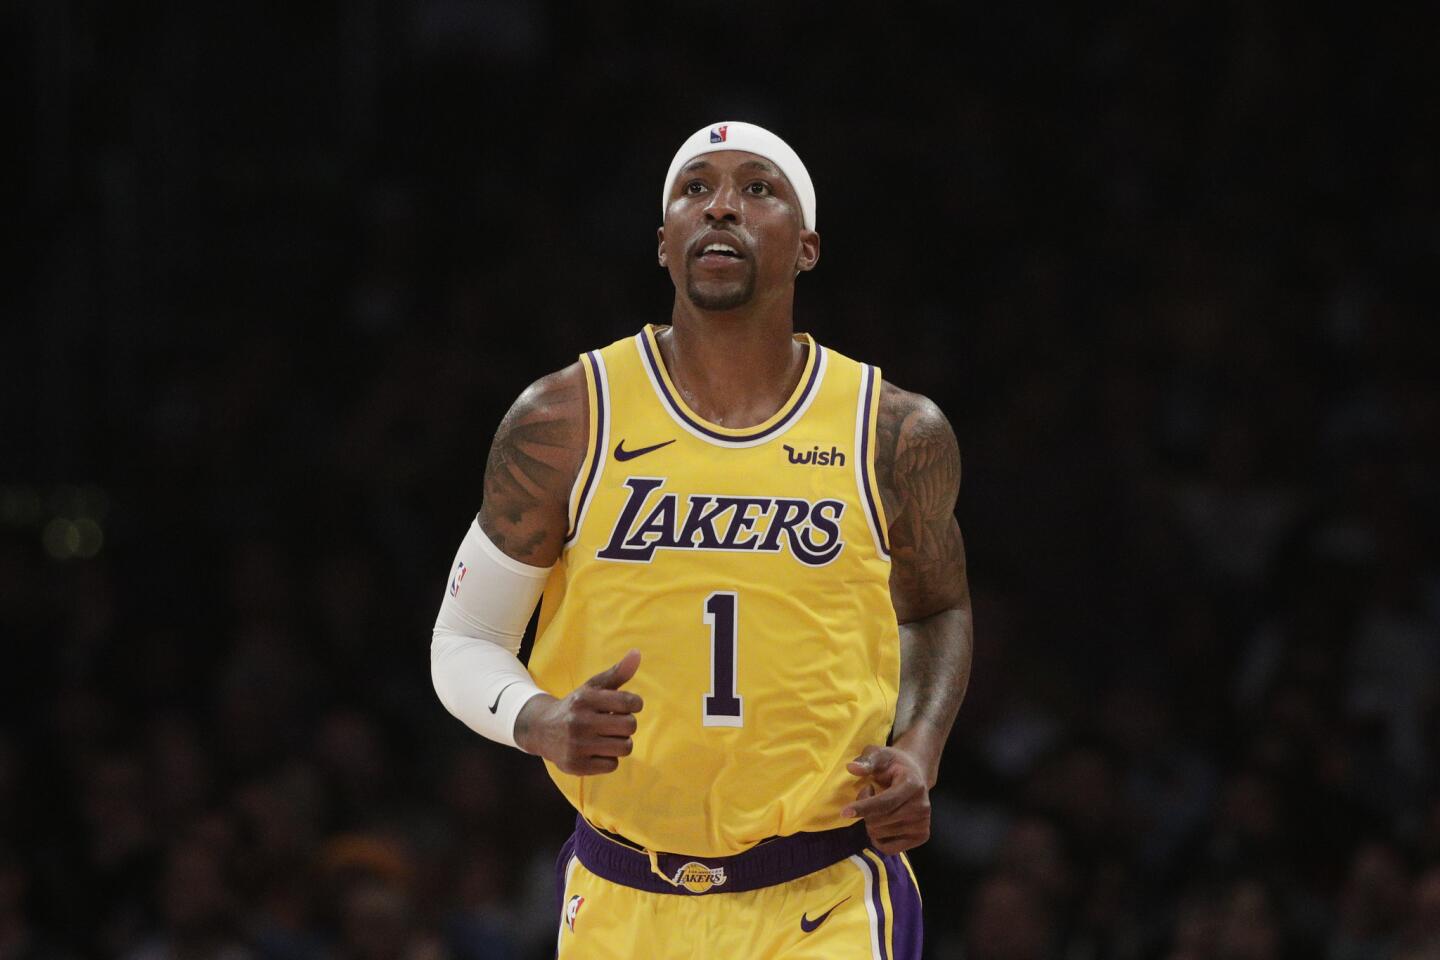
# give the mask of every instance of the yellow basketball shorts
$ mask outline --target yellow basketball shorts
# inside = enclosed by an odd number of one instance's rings
[[[698,858],[672,854],[651,854],[578,818],[576,832],[564,846],[557,862],[559,925],[557,955],[561,960],[906,960],[920,959],[922,938],[921,900],[909,863],[903,855],[883,855],[868,845],[862,827],[773,839],[734,857]]]

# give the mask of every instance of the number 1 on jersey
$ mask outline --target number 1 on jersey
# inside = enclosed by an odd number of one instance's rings
[[[702,698],[703,726],[743,727],[743,699],[736,691],[737,637],[737,594],[732,591],[716,591],[705,599],[703,621],[711,629],[711,689]]]

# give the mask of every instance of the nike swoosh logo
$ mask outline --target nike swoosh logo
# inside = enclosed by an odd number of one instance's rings
[[[813,920],[809,919],[805,913],[802,913],[801,928],[804,933],[809,933],[820,927],[835,909],[850,899],[848,896],[839,902]]]
[[[672,439],[663,442],[633,450],[625,450],[623,438],[617,445],[614,452],[615,459],[622,462],[630,460],[674,443],[676,439]]]
[[[497,711],[498,705],[504,692],[517,683],[522,682],[518,680],[508,684],[499,691],[495,700],[489,707],[489,711],[494,715]]]

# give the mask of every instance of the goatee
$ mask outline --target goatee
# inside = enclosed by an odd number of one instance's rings
[[[693,304],[703,310],[718,311],[730,310],[748,303],[753,298],[755,285],[753,273],[747,273],[743,282],[735,285],[729,285],[718,291],[708,292],[700,289],[693,274],[687,277],[687,296]]]

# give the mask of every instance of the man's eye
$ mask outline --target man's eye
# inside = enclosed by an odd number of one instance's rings
[[[745,189],[753,195],[762,196],[770,194],[770,188],[768,184],[761,181],[757,181],[749,184]]]
[[[684,185],[683,192],[688,195],[694,195],[704,191],[704,184],[698,180],[692,180]]]

